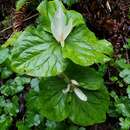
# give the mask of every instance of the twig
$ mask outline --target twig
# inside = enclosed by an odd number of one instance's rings
[[[0,31],[0,33],[3,33],[8,30],[12,28],[13,26],[12,25]]]
[[[70,79],[69,78],[65,73],[62,73],[58,76],[64,79],[66,83],[70,83]]]
[[[39,15],[38,13],[36,14],[35,14],[29,17],[22,21],[25,22]]]
[[[23,20],[23,22],[25,22],[39,15],[37,14],[39,13],[35,14]],[[0,31],[0,33],[3,33],[8,30],[13,28],[13,25],[10,26]]]
[[[126,52],[125,53],[127,64],[129,64],[130,62],[129,63],[129,58],[128,49],[126,47]]]

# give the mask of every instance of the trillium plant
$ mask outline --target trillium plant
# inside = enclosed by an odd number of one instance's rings
[[[83,18],[81,14],[75,11],[65,9],[65,8],[61,1],[57,0],[51,1],[44,0],[38,7],[39,15],[37,22],[37,26],[29,26],[22,32],[20,34],[15,41],[11,53],[11,67],[16,73],[23,74],[40,78],[40,88],[39,95],[36,101],[35,101],[38,106],[38,109],[43,116],[51,120],[58,121],[62,121],[68,118],[73,122],[77,124],[85,126],[90,125],[97,123],[103,122],[105,119],[109,104],[109,96],[102,77],[97,70],[93,69],[91,65],[96,64],[104,64],[110,60],[113,52],[113,49],[111,43],[105,40],[99,40],[87,27]]]

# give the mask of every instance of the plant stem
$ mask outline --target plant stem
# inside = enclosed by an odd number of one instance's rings
[[[63,72],[60,76],[64,79],[66,83],[70,83],[70,80],[68,76],[64,73]]]

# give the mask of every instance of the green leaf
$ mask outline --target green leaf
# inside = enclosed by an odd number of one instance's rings
[[[25,121],[28,127],[30,128],[34,126],[38,126],[41,122],[41,120],[40,115],[35,113],[36,112],[30,112],[30,111],[26,113],[26,117]]]
[[[24,84],[28,84],[30,81],[30,79],[29,78],[21,77],[16,77],[15,79],[11,80],[12,79],[9,80],[4,84],[0,87],[0,90],[3,95],[8,96],[12,96],[17,93],[21,92],[24,88]]]
[[[6,96],[12,95],[16,93],[15,88],[15,86],[13,86],[15,85],[5,84],[1,86],[0,90],[3,95]]]
[[[5,96],[0,96],[0,103],[1,105],[0,106],[1,108],[5,106],[6,104],[4,97]]]
[[[5,104],[4,109],[5,113],[10,115],[11,116],[16,116],[19,111],[19,109],[18,96],[17,98],[16,96],[12,98],[12,101],[8,100],[6,100],[6,106]]]
[[[41,122],[43,119],[39,113],[38,106],[36,105],[38,97],[38,93],[36,91],[32,90],[30,91],[29,92],[26,96],[26,106],[27,110],[26,113],[26,117],[24,121],[24,122],[28,128],[30,128],[34,126],[38,126]]]
[[[119,118],[120,123],[119,123],[122,129],[123,130],[129,130],[130,126],[130,118],[121,118],[123,117]]]
[[[1,130],[8,130],[11,125],[12,119],[13,118],[9,118],[11,117],[4,115],[6,114],[4,114],[0,116],[0,126]]]
[[[130,85],[128,85],[127,89],[127,93],[130,100]]]
[[[54,15],[56,11],[56,3],[55,5],[54,1],[47,2],[47,0],[43,0],[45,1],[41,2],[37,9],[39,11],[40,15],[39,19],[41,24],[43,25],[43,29],[46,31],[51,33],[51,24],[50,17],[51,19]]]
[[[79,0],[62,0],[63,2],[69,6],[72,6],[70,5],[75,4],[79,2]]]
[[[87,66],[91,65],[95,63],[104,63],[110,60],[110,58],[106,55],[112,55],[113,50],[112,47],[112,46],[108,41],[104,40],[99,40],[95,37],[94,33],[92,33],[85,25],[81,25],[77,27],[76,27],[69,36],[66,40],[65,43],[66,43],[64,48],[63,49],[63,54],[65,58],[69,58],[70,59],[75,63],[83,66]]]
[[[80,127],[79,130],[86,130],[86,128],[84,127]]]
[[[45,1],[41,2],[37,8],[38,12],[39,10],[40,15],[48,19],[48,21],[50,21],[54,15],[56,11],[57,7],[56,3],[54,1],[50,1],[48,2],[47,0],[43,0]]]
[[[130,69],[130,64],[127,64],[125,59],[122,58],[122,59],[117,60],[116,62],[117,66],[118,66],[122,69]]]
[[[42,80],[41,84],[39,85],[41,86],[39,100],[39,105],[38,103],[39,108],[41,108],[40,110],[41,114],[51,120],[60,121],[65,120],[63,119],[67,118],[69,112],[68,107],[67,99],[67,95],[63,95],[65,94],[61,91],[66,87],[66,85],[62,80],[55,78],[49,78],[45,80]]]
[[[44,130],[67,130],[65,129],[69,127],[63,122],[57,122],[49,120],[47,120],[45,124],[47,128]]]
[[[115,105],[116,107],[116,111],[121,114],[125,117],[129,117],[130,119],[130,101],[128,97],[124,96],[125,97],[121,97],[119,101],[119,103],[118,101]]]
[[[109,98],[108,93],[103,84],[100,89],[93,91],[81,88],[79,89],[86,95],[88,99],[87,101],[83,101],[79,99],[75,93],[71,91],[67,93],[64,93],[63,91],[66,87],[67,86],[65,82],[64,83],[61,79],[55,78],[49,78],[41,81],[40,88],[40,93],[39,100],[38,104],[40,113],[44,116],[51,120],[60,121],[61,121],[67,118],[67,117],[71,119],[74,123],[85,126],[90,125],[97,123],[103,122],[104,121],[106,117],[106,113],[108,109],[109,102]]]
[[[105,87],[103,85],[102,88],[96,91],[90,91],[84,90],[84,91],[82,90],[84,93],[88,98],[87,102],[84,102],[82,101],[74,95],[72,97],[72,102],[70,104],[71,108],[70,106],[71,111],[69,117],[74,123],[81,125],[92,125],[96,123],[100,123],[105,121],[106,117],[106,113],[108,109],[109,100],[108,95],[108,93]]]
[[[15,42],[22,32],[16,32],[14,33],[10,36],[10,38],[1,46],[4,47],[12,46]]]
[[[119,75],[120,75],[121,79],[122,77],[124,81],[128,84],[130,84],[130,69],[125,69],[121,71]]]
[[[47,120],[45,124],[47,128],[47,130],[53,130],[54,129],[55,130],[55,128],[57,125],[57,123],[55,121]]]
[[[17,11],[21,9],[23,5],[24,6],[25,5],[27,1],[30,1],[28,0],[18,0],[16,3],[16,9]]]
[[[30,82],[30,78],[28,77],[21,76],[20,78],[19,76],[15,78],[14,81],[17,86],[21,86],[25,84],[29,84]]]
[[[38,105],[36,105],[38,100],[38,94],[40,93],[38,93],[32,89],[31,89],[27,95],[26,96],[26,106],[27,110],[37,113],[39,113],[38,109]]]
[[[2,79],[6,79],[10,77],[10,74],[11,76],[13,72],[7,67],[3,67],[5,68],[2,68],[1,73],[1,77]]]
[[[21,121],[20,121],[16,123],[16,125],[18,129],[19,130],[30,130],[30,128],[28,128],[28,126]]]
[[[83,24],[85,24],[85,22],[82,15],[79,13],[73,10],[66,10],[66,13],[65,11],[67,19],[72,19],[72,23],[73,27]]]
[[[69,79],[73,80],[73,79],[77,81],[79,83],[80,87],[82,87],[86,89],[92,90],[96,90],[100,88],[103,84],[103,80],[99,73],[95,70],[91,68],[81,67],[82,66],[77,66],[73,64],[74,65],[70,65],[65,72],[69,78]]]
[[[5,48],[1,48],[0,46],[0,64],[1,64],[8,58],[9,54],[9,49]]]
[[[73,125],[69,127],[68,130],[79,130],[78,127],[79,126],[75,126]]]
[[[32,79],[30,84],[32,89],[34,89],[34,91],[39,92],[39,80],[37,78],[33,78],[35,79]]]
[[[59,74],[65,70],[67,63],[65,59],[63,59],[62,52],[60,45],[55,40],[49,33],[43,31],[42,27],[40,28],[38,28],[30,27],[26,29],[17,40],[13,49],[12,54],[12,67],[15,72],[22,74],[26,74],[32,76],[43,77],[54,76]]]

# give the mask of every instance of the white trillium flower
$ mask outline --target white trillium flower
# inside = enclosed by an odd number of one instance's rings
[[[62,47],[64,47],[64,42],[67,37],[70,33],[73,27],[72,23],[72,19],[69,20],[67,24],[66,23],[66,17],[60,4],[58,8],[58,9],[55,14],[52,20],[51,25],[51,30],[54,37],[58,42],[60,42]]]
[[[66,89],[63,89],[62,91],[65,95],[67,93],[71,90],[71,86],[72,87],[74,92],[79,99],[83,101],[87,101],[87,97],[83,92],[82,90],[75,86],[79,86],[80,86],[78,82],[77,81],[72,79],[73,80],[69,80],[72,82],[68,84]],[[73,84],[74,86],[72,86]],[[75,88],[73,88],[73,87],[74,87]]]
[[[85,101],[87,101],[87,96],[81,91],[82,90],[76,87],[74,88],[74,92],[80,100]]]
[[[77,81],[72,79],[71,82],[73,85],[80,86],[78,82]]]

